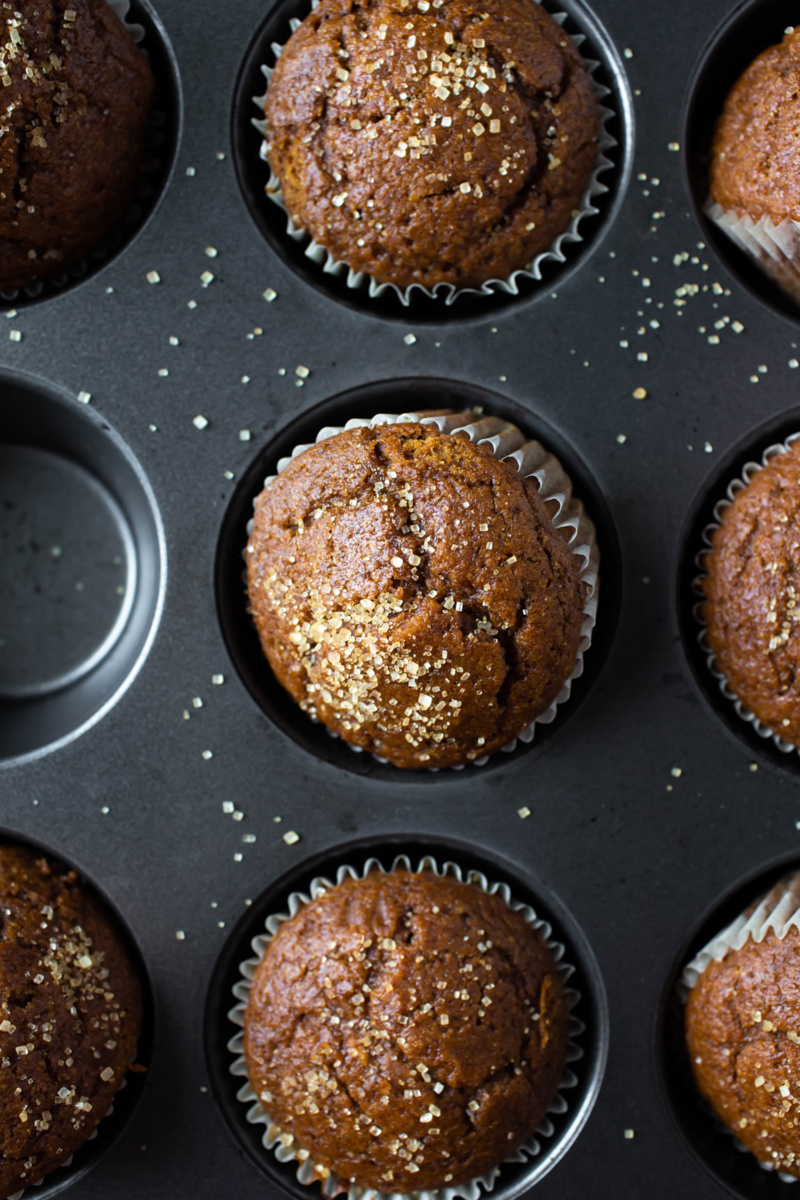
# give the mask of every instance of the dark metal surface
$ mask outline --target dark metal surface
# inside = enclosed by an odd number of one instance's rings
[[[281,1195],[229,1135],[212,1093],[203,1052],[203,1001],[227,936],[247,906],[282,876],[350,840],[459,842],[544,890],[581,928],[599,962],[610,1005],[610,1057],[599,1099],[577,1142],[535,1189],[536,1200],[577,1200],[587,1195],[713,1200],[725,1191],[690,1149],[680,1128],[692,1097],[664,1080],[660,1016],[665,989],[679,955],[719,896],[800,850],[798,782],[702,704],[681,643],[690,596],[677,586],[699,491],[716,497],[732,460],[798,411],[798,320],[747,291],[726,264],[727,247],[707,244],[680,173],[689,136],[680,117],[696,62],[730,6],[722,0],[644,4],[597,0],[595,15],[626,72],[633,99],[633,174],[618,181],[621,210],[546,290],[481,312],[387,316],[345,302],[299,275],[252,221],[237,181],[230,133],[237,75],[266,9],[252,0],[224,6],[161,0],[157,11],[174,51],[184,120],[171,179],[153,216],[125,250],[85,282],[0,320],[0,443],[16,445],[13,371],[88,416],[73,396],[91,392],[90,411],[111,426],[152,488],[166,542],[166,600],[152,647],[128,688],[98,723],[52,752],[0,768],[0,822],[5,829],[41,841],[94,879],[128,923],[148,966],[155,996],[157,1035],[143,1100],[115,1147],[68,1193],[83,1200],[130,1200],[137,1196],[254,1199]],[[531,430],[547,430],[605,507],[619,542],[621,571],[601,593],[602,619],[616,635],[601,671],[588,658],[584,700],[531,749],[490,766],[417,779],[348,765],[344,754],[326,759],[282,730],[255,704],[228,651],[217,604],[226,515],[240,481],[272,438],[314,406],[355,388],[410,377],[466,381],[522,411]],[[723,1173],[729,1144],[700,1137],[700,1158]],[[779,35],[766,19],[748,26],[748,56]],[[692,145],[707,141],[711,110],[692,105]],[[106,481],[132,529],[133,511]],[[778,1184],[760,1175],[746,1195]],[[298,364],[311,371],[299,388]]]

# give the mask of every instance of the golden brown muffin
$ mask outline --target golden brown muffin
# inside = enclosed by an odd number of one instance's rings
[[[787,742],[800,743],[800,564],[800,444],[771,459],[725,510],[706,561],[704,618],[709,642],[719,668],[746,709]]]
[[[24,847],[0,845],[0,1138],[0,1198],[39,1181],[87,1141],[105,1115],[134,1057],[141,1021],[141,989],[121,938],[99,901],[78,881],[76,874]]]
[[[556,1093],[564,1063],[569,1023],[555,961],[540,935],[498,897],[488,895],[475,884],[399,870],[346,881],[302,908],[278,930],[255,971],[244,1021],[245,1054],[250,1082],[273,1121],[294,1138],[296,1148],[339,1177],[382,1192],[409,1192],[457,1184],[483,1175],[531,1137]]]
[[[123,215],[131,201],[144,152],[147,120],[154,92],[153,76],[145,59],[106,0],[21,0],[3,6],[0,18],[0,173],[0,290],[18,288],[59,272],[94,249]]]
[[[599,120],[592,86],[574,44],[557,23],[534,0],[486,0],[477,8],[466,0],[323,0],[292,36],[276,64],[265,105],[269,162],[281,182],[286,206],[293,219],[338,260],[383,282],[430,287],[442,282],[471,288],[527,265],[565,229],[577,209],[596,160]]]
[[[777,1170],[800,1176],[800,933],[793,927],[781,941],[770,930],[760,944],[749,939],[740,950],[729,950],[720,962],[713,962],[703,971],[690,993],[686,1011],[686,1035],[693,1072],[700,1091],[724,1123],[757,1158]]]
[[[710,178],[710,199],[725,208],[756,220],[767,216],[777,223],[787,218],[800,219],[800,157],[798,150],[800,127],[800,31],[799,26],[786,34],[780,44],[770,47],[755,59],[731,89],[716,127],[712,148]]]
[[[263,648],[277,677],[304,710],[347,740],[404,768],[453,766],[495,751],[521,733],[554,700],[575,666],[586,595],[577,560],[547,515],[535,481],[521,478],[514,464],[496,459],[487,448],[429,426],[412,423],[344,431],[301,453],[258,497],[246,556],[250,605]]]

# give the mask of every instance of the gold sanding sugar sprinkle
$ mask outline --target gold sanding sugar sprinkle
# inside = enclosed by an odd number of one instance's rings
[[[642,386],[636,388],[633,392],[633,397],[640,400],[647,397],[647,390]]]

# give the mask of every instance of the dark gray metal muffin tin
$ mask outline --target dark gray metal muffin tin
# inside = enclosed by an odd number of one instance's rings
[[[698,204],[713,112],[737,71],[792,20],[791,4],[753,0],[732,13],[727,2],[563,4],[594,35],[614,90],[619,144],[611,194],[566,263],[518,298],[397,311],[341,292],[284,249],[273,212],[254,205],[253,162],[236,161],[251,141],[243,119],[254,37],[279,9],[241,0],[224,8],[162,0],[148,20],[169,105],[167,148],[176,150],[163,192],[136,238],[87,279],[0,317],[0,625],[14,636],[0,651],[0,828],[76,865],[115,905],[141,952],[154,992],[155,1040],[133,1120],[121,1102],[100,1138],[37,1192],[114,1200],[146,1196],[257,1199],[299,1192],[290,1175],[256,1165],[225,1076],[227,987],[259,916],[322,864],[422,848],[494,871],[559,919],[583,970],[591,1042],[582,1087],[599,1081],[606,1033],[611,1047],[600,1094],[583,1132],[534,1190],[538,1200],[614,1195],[654,1198],[780,1197],[786,1186],[737,1153],[698,1104],[684,1069],[672,983],[688,953],[800,851],[800,758],[773,751],[732,715],[696,651],[690,585],[699,531],[740,463],[800,425],[800,317],[705,225]],[[407,775],[355,755],[305,723],[269,682],[237,602],[247,500],[278,453],[328,420],[439,393],[436,379],[519,420],[561,454],[598,523],[603,559],[598,632],[574,699],[529,748],[459,772]],[[504,1171],[494,1194],[506,1200],[527,1190],[527,1176]],[[610,1024],[591,958],[596,957],[608,997]]]

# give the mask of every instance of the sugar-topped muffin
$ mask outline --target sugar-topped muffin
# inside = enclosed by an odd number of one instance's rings
[[[142,1016],[141,988],[122,939],[102,905],[70,870],[20,845],[0,845],[0,1134],[0,1197],[6,1197],[36,1182],[63,1163],[90,1138],[110,1106],[135,1055]]]
[[[301,1157],[308,1156],[325,1173],[383,1193],[415,1192],[463,1183],[489,1172],[533,1135],[559,1087],[565,1056],[569,1025],[561,981],[552,955],[540,934],[498,896],[486,894],[479,886],[426,872],[393,871],[345,881],[306,905],[279,927],[255,970],[244,1020],[244,1047],[249,1079],[264,1108]]]
[[[541,5],[530,0],[486,0],[477,8],[466,0],[378,0],[365,6],[349,0],[322,0],[289,40],[276,65],[265,103],[268,156],[292,219],[341,262],[378,280],[404,288],[411,285],[473,287],[526,266],[562,232],[578,209],[596,160],[599,118],[592,86],[573,42]]]
[[[753,474],[747,487],[737,492],[731,505],[725,509],[706,560],[704,616],[708,641],[716,660],[716,664],[745,708],[785,741],[800,745],[800,582],[800,443],[770,459],[765,468]]]
[[[411,423],[346,430],[305,450],[258,496],[246,555],[250,605],[261,643],[277,678],[303,708],[346,740],[405,768],[454,766],[494,752],[520,734],[556,698],[576,665],[586,596],[580,562],[548,515],[535,480],[521,477],[515,462],[495,458],[488,447],[424,424]]]
[[[0,7],[0,248],[0,290],[19,288],[57,273],[97,247],[124,214],[131,201],[144,154],[147,122],[155,86],[148,63],[106,0],[21,0]]]

